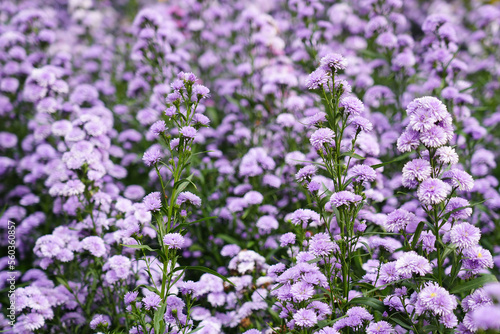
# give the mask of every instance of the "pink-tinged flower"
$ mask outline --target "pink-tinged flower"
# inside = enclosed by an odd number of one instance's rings
[[[184,191],[186,192],[181,192],[178,196],[176,202],[177,205],[182,205],[180,204],[186,203],[199,207],[201,206],[201,198],[194,194],[188,191]]]
[[[153,192],[144,197],[143,202],[146,207],[147,210],[152,211],[159,211],[162,206],[161,197],[161,196],[160,192]]]
[[[412,129],[406,129],[401,135],[398,139],[397,142],[397,148],[400,152],[404,153],[405,152],[410,152],[415,150],[419,147],[420,143],[420,133]]]
[[[294,314],[293,318],[295,321],[295,325],[299,326],[300,327],[313,327],[318,321],[316,313],[309,309],[304,308],[300,309]]]
[[[450,186],[438,179],[431,178],[424,181],[419,187],[417,191],[417,195],[420,202],[425,205],[434,205],[443,202],[448,195],[450,191]]]
[[[93,330],[97,329],[97,327],[101,325],[101,326],[108,327],[111,323],[111,321],[109,317],[105,315],[100,314],[96,314],[93,318],[91,322],[90,321],[90,326]]]
[[[340,99],[339,103],[339,107],[344,108],[344,113],[345,113],[351,116],[358,116],[364,112],[365,108],[363,102],[356,97],[354,96],[348,96],[341,99]]]
[[[30,313],[26,315],[21,315],[17,320],[18,323],[23,325],[26,330],[30,331],[34,331],[41,328],[45,323],[45,319],[44,318],[41,314],[35,313]]]
[[[313,297],[314,293],[314,289],[313,285],[303,281],[299,281],[301,282],[294,283],[291,287],[290,293],[294,296],[293,297],[294,301],[299,302],[307,300]]]
[[[360,131],[369,132],[373,130],[373,125],[367,118],[360,116],[355,116],[349,119],[351,124],[355,129]]]
[[[481,237],[480,229],[466,222],[458,224],[453,227],[450,232],[450,236],[452,243],[457,244],[458,248],[463,249],[472,247],[478,244]]]
[[[339,207],[343,205],[349,206],[350,204],[354,204],[359,202],[362,201],[362,197],[353,193],[349,191],[342,191],[334,193],[333,193],[331,197],[330,198],[330,204],[336,207]]]
[[[162,157],[162,153],[157,149],[152,149],[145,152],[142,159],[147,166],[151,166],[156,164],[161,161]]]
[[[150,132],[154,134],[155,136],[159,136],[159,135],[167,130],[167,128],[165,123],[163,120],[159,120],[157,121],[151,125],[150,130]]]
[[[168,246],[168,249],[181,249],[183,246],[185,242],[185,238],[179,233],[169,233],[164,236],[163,241],[166,246]]]
[[[124,299],[125,304],[129,305],[130,304],[135,301],[138,296],[139,292],[137,291],[130,291],[125,294]]]
[[[313,236],[309,242],[309,252],[316,256],[328,256],[333,251],[337,248],[338,251],[338,246],[333,242],[328,234],[324,233],[318,233]]]
[[[394,329],[388,322],[384,321],[381,321],[377,322],[373,322],[367,327],[366,332],[368,334],[391,334],[396,333]]]
[[[470,205],[469,201],[463,198],[456,197],[452,197],[448,202],[446,207],[445,210],[446,213],[450,213],[450,218],[458,220],[459,219],[465,219],[471,216],[473,211]]]
[[[100,237],[94,236],[90,236],[85,238],[81,241],[81,245],[82,249],[89,251],[91,254],[97,257],[101,257],[105,255],[106,253],[106,248],[104,242]]]
[[[493,267],[493,259],[490,251],[478,245],[477,245],[470,248],[466,248],[463,252],[462,269],[466,270],[466,276],[471,275],[475,275],[479,273],[484,269]]]
[[[392,232],[398,232],[405,229],[407,225],[415,221],[416,217],[415,214],[411,213],[404,209],[398,209],[388,214],[385,224],[387,231]]]
[[[417,274],[421,276],[432,272],[432,267],[427,259],[419,255],[416,252],[413,251],[402,254],[404,255],[400,256],[396,262],[395,268],[398,274],[404,278],[410,278],[413,274]]]
[[[348,64],[347,60],[342,55],[335,53],[330,53],[323,57],[320,61],[320,68],[324,70],[325,71],[329,71],[336,72],[340,70],[345,70]]]
[[[483,305],[474,310],[472,314],[472,320],[475,326],[475,327],[486,330],[500,331],[500,305]]]
[[[328,76],[327,72],[320,68],[318,68],[310,74],[306,80],[305,84],[308,89],[316,89],[323,86],[324,85],[328,82]]]
[[[317,150],[322,150],[325,144],[331,146],[334,142],[335,134],[332,129],[326,128],[322,128],[317,130],[311,135],[310,140],[312,146]]]
[[[457,188],[460,190],[470,192],[474,185],[474,181],[472,177],[467,172],[457,169],[453,169],[448,171],[443,174],[443,179],[452,186]]]
[[[417,302],[415,308],[418,315],[426,311],[429,311],[436,315],[444,315],[452,313],[457,306],[457,302],[456,297],[452,295],[444,288],[440,286],[437,283],[433,282],[431,283],[427,283],[425,287],[421,291],[418,295]]]
[[[437,125],[433,125],[430,129],[426,130],[420,134],[420,140],[426,147],[433,148],[437,148],[446,144],[449,140],[447,132],[441,127]]]
[[[403,179],[410,181],[416,180],[421,182],[424,181],[430,177],[432,169],[429,161],[422,159],[415,159],[406,163],[402,170],[403,174]]]
[[[317,170],[316,166],[312,165],[307,165],[299,170],[296,174],[295,176],[297,181],[301,182],[304,181],[310,180],[312,177],[316,175],[317,171]]]
[[[367,165],[357,165],[350,169],[349,174],[351,175],[354,182],[361,182],[365,181],[368,182],[372,182],[376,179],[377,175],[376,171],[371,167]]]
[[[296,236],[293,232],[289,232],[284,234],[280,237],[280,246],[283,247],[289,246],[294,244],[296,240]]]
[[[458,163],[459,161],[459,157],[454,148],[448,146],[444,146],[439,148],[436,150],[436,156],[438,157],[438,161],[444,164],[448,164],[453,165]]]
[[[197,131],[194,127],[190,126],[184,126],[186,127],[182,127],[179,132],[180,132],[182,136],[190,139],[194,139],[196,137]]]
[[[142,301],[146,310],[150,310],[152,309],[157,310],[160,305],[161,301],[161,298],[155,293],[151,293],[148,293],[148,295],[142,299]]]

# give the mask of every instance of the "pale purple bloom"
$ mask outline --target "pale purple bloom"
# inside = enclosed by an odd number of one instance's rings
[[[348,64],[347,60],[341,55],[336,53],[330,53],[323,57],[320,61],[320,68],[324,70],[325,71],[329,71],[336,72],[340,70],[345,70]]]
[[[332,145],[334,142],[335,134],[331,129],[327,128],[322,128],[317,130],[311,135],[310,140],[312,146],[317,150],[322,150],[324,145]]]
[[[243,198],[246,200],[249,205],[254,205],[261,204],[264,198],[264,197],[260,192],[256,191],[249,191],[249,192],[245,194]]]
[[[438,161],[442,163],[447,164],[453,165],[458,163],[459,159],[458,155],[455,150],[455,149],[449,146],[445,146],[438,148],[436,151],[436,156],[438,157]]]
[[[103,326],[106,328],[110,326],[111,324],[110,318],[108,316],[100,314],[96,314],[98,315],[95,315],[90,323],[90,327],[95,330],[99,325]]]
[[[152,309],[157,310],[160,305],[161,301],[161,298],[155,293],[151,293],[148,293],[148,295],[142,299],[142,301],[146,310],[150,310]]]
[[[182,127],[179,132],[183,135],[182,136],[190,139],[194,139],[196,137],[197,131],[194,127],[188,126],[184,126],[186,127]]]
[[[431,128],[426,130],[420,134],[420,140],[426,147],[433,148],[437,148],[446,144],[449,140],[447,132],[441,127],[437,125],[433,125]]]
[[[466,222],[458,224],[453,227],[450,232],[450,236],[452,243],[457,244],[458,248],[462,249],[469,248],[478,244],[481,237],[480,229]]]
[[[293,245],[295,243],[296,239],[296,235],[292,232],[290,232],[283,234],[280,238],[280,245],[281,247],[285,247],[289,245]]]
[[[373,130],[373,125],[367,118],[360,116],[355,116],[351,118],[350,119],[351,125],[353,125],[356,129],[360,131],[369,132]]]
[[[420,184],[417,193],[418,198],[421,203],[427,205],[434,205],[443,202],[450,192],[450,186],[438,179],[433,178],[429,178]]]
[[[313,236],[309,242],[309,252],[316,256],[328,256],[336,247],[338,250],[338,246],[333,242],[331,240],[330,236],[326,233],[318,233]]]
[[[178,196],[176,202],[177,205],[181,205],[184,203],[186,203],[199,207],[201,206],[201,198],[194,194],[188,191],[184,191],[186,192],[181,192]]]
[[[106,253],[106,248],[104,242],[100,237],[94,236],[91,236],[87,237],[81,241],[81,246],[84,250],[88,250],[93,256],[100,257],[104,256]]]
[[[376,179],[377,175],[376,171],[371,167],[366,165],[355,165],[349,172],[350,176],[351,175],[354,182],[361,182],[365,181],[368,182],[372,182]]]
[[[157,121],[151,125],[150,130],[155,136],[159,136],[159,135],[167,130],[167,128],[165,123],[163,120],[159,120]]]
[[[314,289],[313,285],[303,281],[299,281],[301,282],[294,283],[291,287],[290,293],[292,294],[294,301],[299,302],[307,300],[313,297],[314,293]]]
[[[443,174],[443,178],[446,182],[459,189],[467,192],[471,191],[474,185],[474,181],[472,177],[467,172],[457,169],[453,169],[448,171]]]
[[[295,176],[297,181],[302,182],[300,181],[305,181],[311,179],[317,173],[317,169],[316,166],[312,165],[307,165],[299,170],[296,174]]]
[[[405,229],[407,225],[414,222],[416,218],[414,214],[404,209],[397,209],[389,214],[385,223],[385,226],[388,232],[398,232]]]
[[[412,251],[403,254],[397,259],[396,263],[395,268],[398,274],[405,278],[410,278],[413,274],[417,274],[421,276],[432,272],[432,267],[427,259],[419,255],[416,252]]]
[[[420,133],[412,129],[407,129],[407,130],[403,132],[397,141],[397,149],[401,152],[410,152],[415,150],[419,147],[420,143],[419,139],[420,137]]]
[[[317,322],[318,321],[316,313],[309,309],[304,308],[300,309],[294,314],[293,319],[295,320],[295,324],[300,327],[313,327]]]
[[[340,99],[339,103],[339,107],[340,107],[344,108],[344,112],[349,115],[352,116],[358,116],[364,112],[365,108],[363,102],[354,96],[348,96],[341,99]]]
[[[147,151],[144,154],[142,159],[147,166],[155,165],[156,164],[161,161],[162,157],[162,153],[157,149],[151,149]]]
[[[185,241],[184,237],[179,233],[169,233],[164,236],[163,241],[166,246],[168,246],[168,249],[180,249],[184,246]]]
[[[143,202],[145,205],[147,210],[152,211],[159,211],[162,206],[161,197],[161,196],[160,192],[153,192],[144,197]]]
[[[321,68],[318,68],[310,74],[306,80],[305,84],[308,89],[316,89],[323,86],[324,84],[325,86],[328,81],[328,76],[326,71]]]
[[[130,291],[125,294],[124,299],[125,304],[130,304],[135,301],[138,296],[138,291]]]
[[[428,160],[421,159],[415,159],[406,163],[402,170],[403,174],[403,184],[405,180],[410,181],[416,180],[421,182],[427,180],[431,175],[431,166]]]
[[[445,210],[446,213],[450,213],[450,218],[453,219],[465,219],[471,216],[473,211],[470,207],[469,208],[470,204],[466,199],[458,197],[452,197],[448,202],[446,207]]]
[[[425,311],[429,311],[436,315],[444,315],[452,313],[457,306],[457,302],[456,297],[452,295],[444,288],[440,286],[434,282],[430,282],[432,283],[427,283],[425,287],[418,293],[418,297],[415,309],[418,315]]]
[[[377,322],[373,322],[367,327],[366,332],[368,334],[391,334],[396,333],[396,332],[392,326],[387,322],[382,320],[382,321]]]
[[[348,206],[351,204],[354,204],[359,202],[362,201],[362,197],[353,193],[349,191],[342,191],[334,193],[333,193],[330,198],[330,202],[332,206],[339,207],[343,205]]]

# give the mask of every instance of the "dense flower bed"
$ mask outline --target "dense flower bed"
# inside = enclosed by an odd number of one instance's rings
[[[370,333],[498,333],[500,329],[500,200],[497,162],[500,155],[500,5],[499,1],[336,0],[266,0],[172,1],[25,0],[0,2],[0,207],[0,248],[1,329],[9,333],[190,333],[303,334]]]

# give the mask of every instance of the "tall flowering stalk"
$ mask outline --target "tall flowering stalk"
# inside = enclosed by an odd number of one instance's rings
[[[163,333],[167,330],[174,330],[186,333],[192,324],[189,313],[193,302],[192,296],[195,289],[187,284],[180,286],[180,281],[187,267],[179,267],[177,251],[184,246],[185,240],[186,226],[193,222],[188,223],[191,208],[201,207],[201,198],[185,189],[192,184],[196,188],[192,180],[192,175],[187,176],[192,155],[192,150],[198,129],[209,124],[209,119],[197,111],[200,102],[209,95],[209,90],[204,86],[196,83],[197,79],[194,74],[181,72],[171,86],[173,91],[167,96],[167,106],[164,119],[159,120],[152,125],[150,131],[157,136],[167,151],[167,162],[162,161],[164,156],[161,147],[154,146],[144,153],[143,159],[146,165],[154,167],[161,186],[160,192],[153,192],[144,197],[144,205],[154,218],[152,226],[156,233],[158,248],[154,249],[138,238],[138,245],[126,245],[129,247],[141,249],[145,255],[147,251],[156,253],[156,257],[146,256],[142,257],[145,264],[144,269],[150,279],[149,285],[144,285],[142,304],[134,302],[139,295],[132,292],[126,296],[126,303],[131,305],[136,322],[143,332]],[[186,295],[186,303],[174,295],[180,290]],[[153,320],[152,324],[145,321],[145,315]],[[196,267],[197,269],[210,272],[208,268]],[[182,313],[185,305],[188,313]]]

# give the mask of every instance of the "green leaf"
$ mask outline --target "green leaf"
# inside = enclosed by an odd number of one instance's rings
[[[358,305],[364,305],[372,308],[381,312],[385,312],[385,308],[383,302],[375,298],[367,297],[356,297],[358,298],[354,298],[349,301],[349,304]]]
[[[473,279],[467,282],[458,284],[453,287],[450,291],[450,293],[455,294],[460,294],[462,293],[469,294],[469,292],[473,290],[481,287],[485,284],[491,282],[496,282],[498,281],[496,277],[494,275],[490,274],[486,274],[479,277]]]
[[[71,292],[73,291],[66,281],[62,278],[58,276],[56,276],[56,278],[57,282],[58,282],[64,286],[67,290]]]
[[[413,236],[413,239],[411,247],[413,249],[415,249],[418,242],[421,234],[423,230],[425,223],[424,221],[421,221],[418,225],[416,230]]]
[[[363,160],[366,159],[366,158],[359,155],[353,152],[345,152],[340,155],[342,156],[348,156],[359,160]]]
[[[144,249],[154,252],[158,251],[155,249],[153,249],[147,245],[126,245],[122,244],[122,246],[136,249]]]
[[[204,328],[204,326],[200,326],[202,327],[199,327],[187,333],[187,334],[191,334],[199,331]]]
[[[136,291],[140,288],[145,288],[154,293],[158,295],[160,295],[160,293],[156,288],[143,284],[140,285],[134,288],[134,291]]]
[[[173,272],[181,270],[196,270],[205,272],[218,277],[222,279],[224,281],[234,286],[236,285],[230,281],[224,276],[211,269],[201,266],[179,266],[173,270]]]
[[[370,166],[375,169],[378,168],[383,167],[390,164],[406,159],[409,155],[410,157],[411,152],[408,152],[404,154],[399,156],[395,159],[390,161],[378,164],[372,165]]]
[[[164,332],[164,328],[165,326],[163,318],[164,318],[166,306],[164,303],[154,314],[153,322],[154,324],[155,333],[162,333]],[[163,320],[163,324],[162,322]]]
[[[307,261],[307,263],[312,264],[318,262],[322,260],[322,258],[318,257],[317,258]]]

